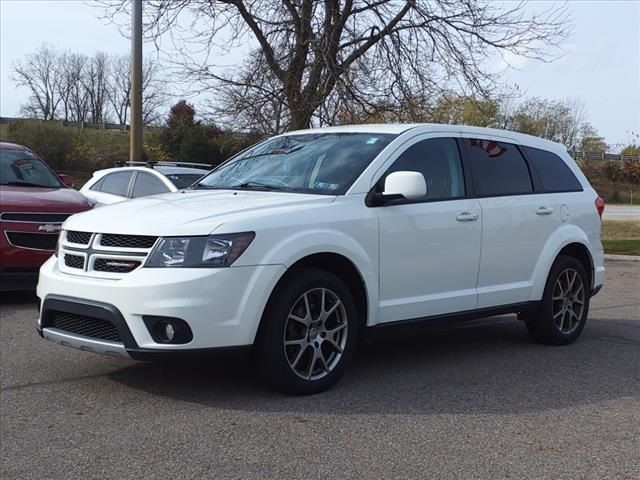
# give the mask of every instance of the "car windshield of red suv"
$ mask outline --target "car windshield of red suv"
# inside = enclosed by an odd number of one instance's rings
[[[26,150],[8,149],[0,149],[0,185],[7,185],[31,187],[56,188],[64,187],[60,181],[45,164],[32,153]]]

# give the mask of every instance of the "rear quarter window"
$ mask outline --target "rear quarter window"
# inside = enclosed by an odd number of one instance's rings
[[[530,163],[538,175],[546,192],[563,192],[582,191],[583,189],[579,181],[563,159],[554,153],[539,149],[530,147],[522,147]]]

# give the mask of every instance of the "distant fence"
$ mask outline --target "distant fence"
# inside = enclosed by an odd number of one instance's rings
[[[570,155],[576,160],[589,161],[640,161],[640,156],[618,154],[604,153],[599,153],[581,152],[569,151]]]
[[[115,130],[122,132],[126,132],[130,130],[130,126],[126,124],[121,124],[104,122],[100,123],[88,122],[83,122],[60,120],[46,120],[31,118],[0,117],[0,124],[7,124],[22,121],[30,121],[68,127],[73,127],[81,129]],[[159,128],[157,127],[145,127],[146,128]]]

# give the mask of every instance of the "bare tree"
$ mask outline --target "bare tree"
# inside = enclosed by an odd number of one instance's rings
[[[131,64],[129,55],[112,57],[108,80],[107,97],[120,125],[127,124],[129,117],[131,85]],[[165,105],[167,97],[166,90],[166,83],[161,76],[160,68],[158,62],[150,58],[145,60],[143,67],[143,83],[142,87],[143,93],[143,121],[144,125],[155,123],[160,119],[162,107]]]
[[[66,51],[60,58],[60,66],[62,73],[59,85],[59,94],[61,98],[63,117],[64,120],[78,121],[86,121],[88,117],[89,109],[88,99],[89,95],[82,82],[88,60],[86,55]]]
[[[116,116],[118,122],[122,125],[127,124],[130,101],[131,82],[130,77],[130,60],[128,56],[125,55],[112,58],[110,73],[108,80],[108,96],[110,104]]]
[[[461,89],[466,96],[489,98],[498,88],[497,78],[485,67],[500,55],[517,55],[547,60],[569,31],[567,6],[553,6],[541,12],[529,13],[524,1],[517,4],[479,0],[273,0],[147,0],[145,6],[147,35],[156,38],[170,30],[181,60],[176,61],[188,80],[196,83],[201,91],[219,92],[222,88],[230,103],[257,94],[266,111],[269,102],[279,98],[286,112],[286,121],[272,120],[281,129],[307,127],[313,123],[329,123],[349,100],[363,109],[371,109],[383,103],[389,106],[405,104],[419,92],[426,96],[444,90]],[[215,68],[206,53],[227,52],[240,45],[259,49],[260,53],[226,70]],[[128,11],[130,0],[102,0],[109,18]],[[265,82],[264,75],[248,75],[262,67],[268,69],[269,82]],[[183,15],[186,21],[181,28]]]
[[[31,93],[27,104],[22,107],[27,115],[46,120],[54,119],[61,100],[59,90],[62,74],[60,66],[60,54],[54,49],[44,44],[33,53],[27,55],[24,61],[13,63],[13,79],[18,86],[26,87]]]
[[[88,95],[89,111],[89,118],[91,122],[97,123],[101,123],[106,121],[108,105],[107,100],[107,78],[109,74],[109,58],[107,54],[103,52],[98,52],[88,61],[81,80],[82,84]]]

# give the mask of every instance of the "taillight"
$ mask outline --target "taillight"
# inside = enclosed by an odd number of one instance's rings
[[[601,219],[604,212],[605,207],[605,203],[603,199],[602,199],[599,195],[595,201],[595,205],[599,215]]]

